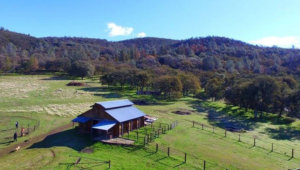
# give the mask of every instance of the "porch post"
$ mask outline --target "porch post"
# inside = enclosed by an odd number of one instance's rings
[[[121,125],[122,127],[122,137],[123,135],[123,127],[124,129],[123,125],[123,121]]]

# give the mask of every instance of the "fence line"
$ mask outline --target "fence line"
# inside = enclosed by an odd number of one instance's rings
[[[184,120],[193,123],[190,125],[194,128],[198,128],[197,127],[202,130],[200,131],[205,131],[227,138],[251,145],[251,146],[261,148],[268,151],[280,154],[289,156],[292,158],[300,158],[300,151],[296,152],[295,148],[289,145],[287,146],[282,145],[284,144],[280,144],[273,142],[265,141],[259,138],[261,137],[257,136],[253,136],[251,137],[244,134],[246,133],[236,132],[232,132],[225,130],[227,129],[216,128],[215,126],[211,126],[206,124],[194,121],[188,120]]]
[[[178,125],[178,121],[175,121],[169,124],[165,123],[154,123],[152,124],[136,130],[131,131],[126,134],[125,134],[121,137],[125,139],[134,140],[136,143],[136,145],[145,145],[152,142],[157,138],[158,138],[162,135],[166,134],[166,133],[174,128]]]
[[[36,120],[36,121],[33,125],[28,123],[27,125],[25,124],[20,124],[19,123],[18,128],[13,128],[5,130],[2,130],[0,134],[1,134],[0,141],[2,143],[6,143],[13,142],[14,136],[13,138],[15,132],[16,133],[18,138],[25,136],[26,136],[38,129],[40,125],[40,121],[38,120]],[[5,134],[5,135],[3,134],[4,132]]]
[[[184,164],[185,163],[192,162],[196,165],[200,165],[195,168],[207,169],[206,168],[218,167],[219,168],[226,169],[226,168],[221,166],[216,163],[212,162],[202,159],[199,157],[189,153],[170,147],[162,145],[157,144],[157,142],[154,146],[148,144],[153,143],[155,139],[160,137],[162,135],[173,129],[178,125],[178,121],[173,122],[169,124],[163,123],[155,123],[144,127],[134,132],[133,131],[128,134],[123,136],[123,138],[134,140],[136,141],[136,145],[139,145],[151,150],[156,153],[164,154],[167,156],[180,161],[182,160]]]
[[[155,152],[155,153],[159,153],[164,155],[168,157],[173,157],[171,158],[178,160],[183,162],[181,163],[186,163],[193,162],[194,165],[198,165],[196,168],[204,169],[209,168],[213,168],[211,167],[222,169],[226,169],[226,168],[221,166],[216,163],[209,161],[206,160],[192,154],[176,149],[168,146],[160,145],[156,143],[153,147],[153,145],[146,145],[145,147],[149,150],[151,150]]]

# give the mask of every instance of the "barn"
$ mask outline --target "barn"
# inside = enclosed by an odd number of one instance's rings
[[[93,139],[98,140],[109,139],[122,136],[125,133],[127,133],[132,130],[137,129],[144,126],[144,119],[145,113],[136,108],[131,101],[126,99],[124,100],[117,100],[113,101],[97,102],[93,105],[91,109],[83,113],[76,118],[71,121],[78,123],[78,130],[82,133],[90,133]]]

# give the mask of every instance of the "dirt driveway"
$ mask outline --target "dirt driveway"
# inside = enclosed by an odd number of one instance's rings
[[[46,138],[47,136],[64,131],[65,130],[72,127],[72,123],[70,123],[56,128],[47,133],[36,136],[32,138],[25,142],[14,144],[5,148],[1,149],[0,152],[0,157],[5,156],[5,155],[15,151],[15,150],[19,145],[21,148],[22,149],[28,147],[35,143],[39,142]]]

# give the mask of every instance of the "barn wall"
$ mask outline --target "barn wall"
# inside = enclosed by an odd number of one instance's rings
[[[120,124],[116,124],[111,130],[113,135],[113,137],[119,137],[120,131],[119,133],[119,128]]]
[[[138,127],[137,125],[138,123],[138,119],[135,119],[131,122],[133,122],[132,128],[135,129],[139,128]]]
[[[91,131],[92,123],[92,121],[89,121],[85,123],[79,123],[79,131],[83,133],[87,133]]]
[[[115,120],[115,119],[105,112],[105,110],[101,107],[97,105],[94,105],[93,108],[80,115],[81,116],[87,117],[93,119],[100,119]]]

